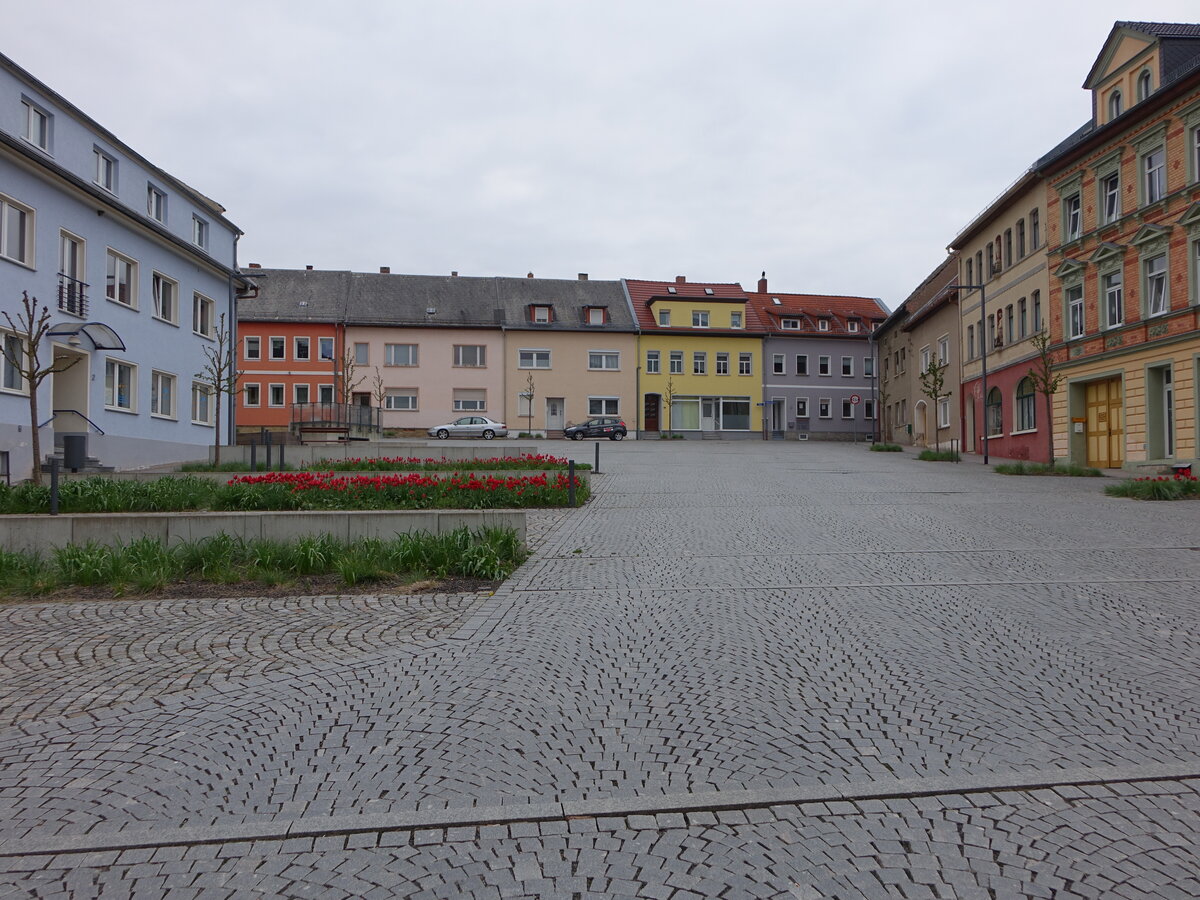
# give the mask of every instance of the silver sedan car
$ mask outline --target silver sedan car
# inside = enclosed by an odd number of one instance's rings
[[[429,436],[444,440],[450,438],[481,437],[486,440],[490,440],[496,437],[505,437],[509,434],[507,427],[504,423],[495,421],[485,416],[472,415],[462,417],[450,423],[436,426],[429,428],[427,432]]]

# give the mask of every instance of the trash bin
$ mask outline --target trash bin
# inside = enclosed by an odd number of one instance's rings
[[[87,450],[87,435],[64,435],[63,440],[63,461],[64,468],[73,471],[78,471],[86,466]]]

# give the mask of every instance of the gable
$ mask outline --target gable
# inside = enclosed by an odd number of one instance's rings
[[[1118,76],[1135,61],[1144,66],[1149,59],[1138,59],[1149,50],[1155,47],[1157,41],[1153,36],[1117,26],[1110,35],[1083,85],[1085,89],[1096,90]]]

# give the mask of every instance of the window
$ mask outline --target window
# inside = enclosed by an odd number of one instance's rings
[[[826,318],[821,318],[818,322],[818,331],[826,332],[830,330],[830,321]]]
[[[843,356],[841,359],[841,373],[843,377],[852,377],[854,373],[853,357],[849,356]]]
[[[94,182],[107,191],[115,193],[117,184],[117,162],[113,157],[98,148],[94,148],[95,172]]]
[[[195,381],[192,386],[192,410],[191,417],[194,424],[210,426],[213,424],[213,417],[212,390],[210,386]]]
[[[519,351],[519,368],[524,369],[551,369],[551,350],[523,349]]]
[[[786,359],[785,354],[777,353],[772,355],[772,373],[776,375],[782,375],[786,374]]]
[[[1115,221],[1121,216],[1120,195],[1120,182],[1119,173],[1113,173],[1102,179],[1100,185],[1102,209],[1102,221],[1107,224]]]
[[[707,374],[707,352],[693,352],[693,375],[703,375]]]
[[[832,418],[831,409],[831,399],[827,398],[820,398],[818,405],[818,414],[820,419],[828,419]]]
[[[1147,316],[1154,316],[1166,313],[1169,307],[1166,272],[1166,257],[1164,253],[1146,260],[1144,264],[1147,302]]]
[[[105,365],[105,406],[110,409],[134,412],[134,403],[136,384],[136,370],[133,365],[108,358]]]
[[[785,318],[781,320],[781,325],[784,330],[799,330],[801,326],[801,322],[799,319],[791,318]]]
[[[258,336],[246,336],[244,339],[244,358],[247,360],[259,360],[261,357],[261,338]]]
[[[1011,228],[1004,231],[1003,258],[1004,267],[1011,267],[1013,260],[1013,236]]]
[[[809,373],[808,360],[808,356],[803,354],[797,354],[795,357],[795,374],[799,376],[807,376]]]
[[[198,248],[207,249],[209,244],[209,223],[200,217],[193,215],[192,220],[192,241]]]
[[[531,319],[534,324],[548,324],[552,321],[551,308],[550,306],[534,305],[531,310]]]
[[[987,432],[989,437],[1001,435],[1003,430],[1002,397],[999,388],[992,387],[988,394],[986,409]]]
[[[671,311],[668,309],[661,309],[658,313],[658,322],[659,326],[669,326],[671,323]]]
[[[741,329],[743,326],[743,313],[740,311],[731,311],[730,316],[730,327],[733,329]]]
[[[831,375],[831,357],[822,355],[819,358],[818,372],[819,376],[827,376]]]
[[[1028,333],[1027,308],[1027,299],[1023,297],[1018,300],[1018,337],[1024,339]]]
[[[937,427],[941,429],[949,428],[950,424],[950,406],[948,397],[939,397],[937,403]]]
[[[669,356],[669,374],[683,374],[683,351],[670,351]]]
[[[863,357],[863,373],[866,378],[874,378],[875,374],[875,361],[873,357]]]
[[[692,327],[705,328],[709,328],[709,312],[696,310],[692,312]]]
[[[652,351],[647,351],[646,358],[646,370],[647,374],[660,374],[660,351],[654,350]]]
[[[320,384],[318,387],[318,402],[325,404],[334,403],[334,386],[331,384]]]
[[[357,342],[354,345],[354,361],[356,365],[369,365],[369,344],[364,342],[361,343]]]
[[[418,410],[416,389],[398,389],[394,390],[388,389],[385,394],[383,407],[387,410],[408,411],[414,411]]]
[[[715,371],[716,375],[730,375],[729,352],[716,352]]]
[[[1145,154],[1142,159],[1142,168],[1144,180],[1143,186],[1144,192],[1143,200],[1144,204],[1151,204],[1162,200],[1166,193],[1165,170],[1165,151],[1161,146]]]
[[[1040,290],[1036,290],[1031,293],[1032,314],[1031,317],[1031,327],[1034,332],[1039,332],[1042,328],[1042,324],[1040,294]]]
[[[197,334],[211,339],[215,337],[215,301],[198,293],[194,293],[193,304],[193,332]]]
[[[864,418],[869,421],[875,419],[875,401],[868,399],[863,402],[864,410]]]
[[[1066,241],[1072,241],[1078,239],[1082,233],[1081,210],[1081,199],[1079,194],[1075,193],[1065,198],[1063,202],[1064,206],[1064,232]]]
[[[1110,120],[1120,115],[1123,111],[1123,105],[1122,96],[1120,90],[1113,90],[1110,94],[1108,100],[1108,117]]]
[[[83,280],[86,269],[84,259],[85,242],[80,238],[66,231],[60,231],[59,289],[58,308],[65,312],[82,317],[86,316],[86,285]]]
[[[122,304],[132,308],[136,308],[136,296],[137,264],[132,260],[109,249],[107,256],[106,295],[108,299]]]
[[[34,235],[33,231],[34,217],[33,210],[18,203],[0,194],[0,256],[31,267],[34,263]]]
[[[269,390],[268,403],[270,407],[284,407],[284,384],[269,384]]]
[[[619,370],[620,366],[620,356],[619,352],[613,351],[589,351],[588,357],[589,361],[589,370]]]
[[[739,375],[753,375],[752,358],[752,354],[748,352],[739,353]]]
[[[418,344],[385,344],[385,366],[401,366],[410,367],[418,365]]]
[[[854,411],[852,402],[848,398],[841,400],[841,417],[844,419],[854,419]]]
[[[310,358],[310,338],[306,337],[294,337],[294,354],[293,358],[298,361],[308,361]]]
[[[178,309],[177,296],[178,286],[176,282],[157,272],[152,272],[152,293],[154,309],[154,317],[170,323],[178,323]]]
[[[851,333],[855,333],[859,331],[859,324],[858,320],[854,319],[850,319],[847,323],[847,330]]]
[[[1036,250],[1041,246],[1040,237],[1040,224],[1039,211],[1035,209],[1030,211],[1029,215],[1030,245],[1030,250]]]
[[[969,258],[966,261],[966,284],[974,284],[973,267],[973,260]]]
[[[796,418],[809,418],[808,399],[803,397],[802,397],[797,399],[796,404]]]
[[[983,256],[982,251],[977,251],[975,261],[976,265],[975,268],[980,282],[985,282],[988,276],[984,269]]]
[[[152,371],[151,382],[151,398],[150,415],[159,417],[170,418],[175,418],[175,388],[176,380],[175,376],[162,372]]]
[[[486,345],[454,345],[454,367],[486,367]]]
[[[1106,326],[1110,328],[1123,324],[1123,281],[1121,272],[1117,271],[1102,277],[1102,282],[1105,301]]]
[[[1066,289],[1066,297],[1070,327],[1070,337],[1074,338],[1082,336],[1085,332],[1083,289],[1082,285],[1074,285]]]
[[[993,246],[990,242],[986,248],[986,254],[987,268],[984,277],[985,281],[990,279],[996,274],[997,268],[995,263]]]
[[[1023,259],[1026,255],[1026,227],[1024,219],[1019,219],[1016,226],[1017,242],[1017,252],[1018,258]]]
[[[929,346],[921,347],[920,354],[920,372],[924,373],[928,371],[931,359],[931,352]]]
[[[286,358],[286,341],[284,337],[269,337],[269,358],[272,360],[281,361]]]
[[[246,407],[259,407],[261,404],[261,385],[258,383],[248,383],[243,386],[243,405]]]
[[[306,404],[310,402],[310,386],[307,384],[293,384],[293,404],[298,405]]]
[[[332,361],[334,357],[334,339],[331,337],[318,337],[318,355],[320,360],[325,361]]]
[[[1015,333],[1014,326],[1014,308],[1012,304],[1008,304],[1005,309],[1005,333],[1006,341],[1011,344],[1013,342]]]
[[[51,150],[52,127],[51,129],[52,115],[29,100],[23,100],[22,104],[24,108],[24,127],[23,138],[43,151],[50,154]]]
[[[606,318],[607,310],[602,307],[589,307],[587,310],[587,325],[600,326],[606,324]]]
[[[5,391],[24,392],[24,382],[22,370],[26,362],[24,358],[24,343],[19,337],[13,334],[3,334],[3,341],[4,353],[0,359],[0,366],[3,370],[2,387]]]
[[[619,415],[619,399],[614,397],[588,397],[588,416],[615,416]]]
[[[454,389],[453,405],[454,411],[481,412],[486,411],[486,390],[478,389]]]
[[[1032,379],[1025,377],[1018,384],[1016,394],[1016,431],[1030,431],[1036,429],[1036,396]]]
[[[967,359],[974,359],[976,355],[975,338],[975,329],[974,325],[967,325]]]
[[[1148,69],[1142,71],[1139,75],[1137,82],[1136,91],[1137,100],[1140,101],[1146,99],[1152,91],[1152,77],[1151,73]]]
[[[154,220],[165,224],[167,216],[167,195],[152,184],[148,184],[147,189],[147,214]]]

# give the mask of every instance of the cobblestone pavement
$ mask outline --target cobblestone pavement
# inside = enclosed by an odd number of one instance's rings
[[[924,464],[847,445],[625,443],[608,447],[587,509],[530,521],[536,554],[494,597],[35,605],[4,608],[0,636],[0,893],[34,896],[793,897],[1200,897],[1200,680],[1198,506],[1110,500],[1093,479],[1002,478],[977,465]]]

